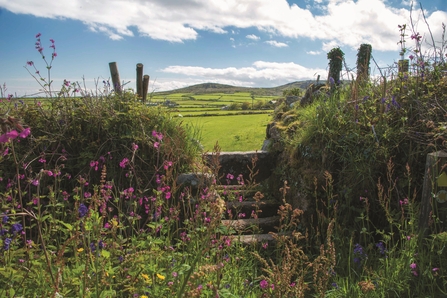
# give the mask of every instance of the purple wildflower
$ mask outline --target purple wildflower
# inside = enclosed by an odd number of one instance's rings
[[[88,212],[88,208],[82,203],[81,203],[78,210],[79,214],[80,219],[81,218],[85,217]]]

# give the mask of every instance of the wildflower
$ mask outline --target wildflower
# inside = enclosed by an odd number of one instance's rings
[[[15,235],[19,232],[23,230],[23,226],[19,223],[16,223],[12,225],[11,229],[11,233]]]
[[[9,250],[11,242],[12,242],[12,239],[10,238],[6,238],[4,241],[4,247],[3,247],[5,251],[8,250]]]
[[[354,262],[358,264],[359,264],[368,257],[366,253],[364,253],[363,248],[360,244],[357,243],[354,248],[353,253],[355,257],[354,258]]]
[[[133,143],[132,144],[132,150],[135,151],[140,147],[137,145],[138,144]]]
[[[413,263],[410,264],[410,268],[414,270],[415,269],[417,268],[417,264],[413,262]]]
[[[333,282],[332,285],[332,287],[336,288],[334,289],[339,289],[339,285],[338,287],[337,283]]]
[[[2,218],[2,223],[5,224],[8,222],[9,218],[5,213]]]
[[[152,136],[161,141],[163,138],[163,134],[154,130],[152,132]]]
[[[125,168],[128,163],[129,163],[129,159],[128,158],[124,158],[119,164],[119,165],[121,168]]]
[[[408,202],[408,198],[403,199],[405,200],[400,200],[399,202],[401,206],[404,205],[408,205],[409,201]]]
[[[165,276],[162,275],[157,273],[156,275],[158,279],[159,278],[161,280],[165,280]]]
[[[29,66],[33,66],[34,65],[33,61],[27,61],[27,63]]]
[[[263,249],[267,249],[268,245],[268,242],[266,242],[262,244]]]
[[[0,136],[0,143],[6,143],[10,141],[11,140],[15,139],[19,135],[17,131],[16,130],[12,130]]]
[[[268,287],[268,283],[265,279],[261,281],[260,284],[261,289],[266,289]]]
[[[84,250],[84,248],[80,247],[82,248],[78,248],[77,251],[78,252],[83,252]]]
[[[382,242],[378,242],[376,245],[376,246],[379,250],[380,254],[384,255],[386,252],[387,251],[385,247],[384,248],[384,243]]]
[[[140,298],[148,298],[148,296],[147,295],[144,295],[140,296]]]
[[[82,203],[81,203],[78,210],[80,218],[81,218],[85,217],[88,212],[88,208]]]
[[[331,77],[330,76],[329,81],[329,82],[332,87],[335,83],[335,80]]]
[[[39,38],[41,35],[41,33],[37,33],[39,34],[36,34],[36,38]]]
[[[172,272],[172,276],[175,277],[179,276],[178,275],[178,273],[176,272]]]
[[[57,53],[55,52],[52,53],[52,58],[55,59],[53,58],[57,57]]]
[[[434,272],[435,272],[439,270],[439,268],[436,268],[436,267],[431,270]]]
[[[414,60],[412,59],[416,58],[412,55],[410,55],[409,58],[410,60]]]
[[[158,149],[160,147],[160,143],[158,142],[154,142],[154,148]]]

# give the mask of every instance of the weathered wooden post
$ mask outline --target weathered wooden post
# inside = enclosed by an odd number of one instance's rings
[[[143,65],[142,63],[138,63],[136,66],[136,89],[138,97],[143,97]]]
[[[144,75],[143,81],[142,94],[142,100],[144,104],[146,101],[148,91],[149,83],[150,76],[148,75]]]
[[[121,89],[120,79],[118,70],[117,63],[115,62],[110,62],[109,65],[113,86],[116,93],[121,94],[122,90]]]
[[[428,153],[426,161],[425,172],[419,218],[419,232],[422,237],[426,236],[429,229],[430,223],[438,224],[441,223],[446,222],[446,218],[441,218],[447,216],[447,171],[447,152],[441,151],[436,151],[438,152]]]

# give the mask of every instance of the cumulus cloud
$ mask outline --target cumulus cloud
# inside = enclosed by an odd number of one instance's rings
[[[247,35],[246,38],[253,40],[254,40],[257,41],[255,40],[260,40],[260,37],[253,34],[249,34],[251,35]]]
[[[103,0],[42,0],[38,1],[20,0],[0,0],[0,6],[14,13],[29,14],[39,17],[72,19],[82,21],[91,30],[108,35],[111,39],[118,40],[134,36],[133,27],[138,35],[171,42],[181,42],[197,39],[202,30],[220,34],[227,34],[239,29],[255,28],[260,32],[291,39],[308,38],[321,41],[328,45],[334,44],[356,48],[363,43],[370,43],[376,51],[396,50],[397,24],[409,23],[409,8],[398,9],[391,7],[388,0],[321,0],[313,2],[319,6],[318,15],[311,8],[289,3],[285,0],[235,0],[221,1],[199,0],[119,0],[109,1],[105,6]],[[441,27],[442,21],[447,19],[447,11],[436,11],[427,14],[427,19],[433,29]],[[254,40],[259,36],[251,34],[246,37]],[[401,4],[406,4],[409,0],[402,0]]]
[[[321,54],[321,51],[314,51],[313,50],[305,52],[310,55],[317,55]]]
[[[194,66],[186,66],[174,65],[160,70],[163,72],[178,75],[183,75],[201,82],[214,82],[242,86],[256,86],[271,87],[299,80],[315,79],[317,75],[326,76],[327,70],[319,68],[307,68],[292,62],[284,63],[261,61],[256,61],[251,66],[245,67],[210,68]]]
[[[275,47],[280,47],[278,48],[284,47],[288,47],[288,45],[286,43],[278,42],[274,40],[271,40],[264,42]]]

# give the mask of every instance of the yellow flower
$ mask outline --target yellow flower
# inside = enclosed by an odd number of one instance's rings
[[[83,252],[84,250],[84,248],[80,247],[82,248],[77,249],[77,252]]]
[[[147,274],[143,274],[143,272],[141,275],[144,279],[146,283],[151,284],[152,282],[152,281],[148,275]]]
[[[158,274],[156,274],[159,279],[164,280],[165,278],[166,277],[162,275],[157,273]]]
[[[140,298],[147,298],[149,297],[145,295],[141,295],[143,296],[140,296]]]

